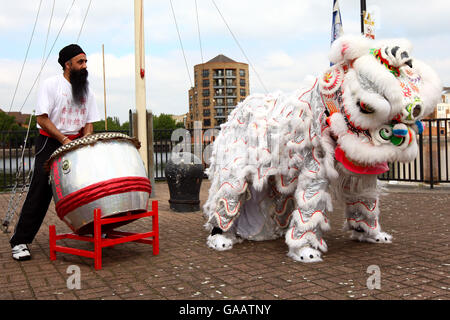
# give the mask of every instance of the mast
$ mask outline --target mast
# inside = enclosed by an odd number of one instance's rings
[[[139,151],[147,172],[149,171],[147,132],[147,115],[146,102],[145,79],[145,56],[144,41],[143,0],[134,0],[135,18],[135,84],[136,106],[137,130],[137,137],[141,144]]]
[[[106,92],[105,75],[105,67],[104,50],[104,44],[102,44],[102,51],[103,69],[103,77],[104,95],[104,103],[105,121],[105,131],[107,131],[107,119],[106,102]]]

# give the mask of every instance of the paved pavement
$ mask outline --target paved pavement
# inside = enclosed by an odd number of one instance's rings
[[[262,242],[244,242],[225,252],[217,252],[207,248],[205,244],[207,233],[203,228],[204,220],[202,212],[178,213],[170,211],[168,202],[169,196],[167,183],[157,183],[155,200],[159,200],[160,242],[160,254],[153,257],[151,246],[137,243],[126,243],[103,250],[103,269],[95,271],[93,259],[58,253],[56,261],[49,261],[48,226],[55,223],[57,233],[69,232],[68,227],[58,219],[52,206],[32,246],[33,259],[20,263],[12,260],[8,241],[11,234],[0,233],[0,300],[66,300],[81,299],[110,300],[161,299],[165,300],[184,299],[219,300],[225,299],[262,300],[293,299],[380,299],[384,300],[405,299],[438,299],[449,300],[450,296],[450,208],[450,188],[433,189],[410,187],[404,188],[390,187],[390,194],[381,198],[381,224],[383,229],[394,236],[393,244],[370,244],[351,241],[342,230],[344,219],[341,205],[335,204],[335,212],[330,214],[332,230],[325,235],[329,250],[323,257],[323,263],[305,264],[295,262],[286,256],[287,248],[284,239]],[[68,268],[73,265],[79,266],[81,273],[81,289],[67,289]],[[146,232],[151,228],[151,218],[143,218],[121,228],[126,231]],[[380,267],[380,289],[368,289],[367,282],[371,274],[366,271],[373,265]],[[93,250],[93,244],[63,239],[60,243],[82,249]],[[209,181],[202,183],[201,198],[203,204],[207,196]],[[0,207],[5,208],[9,197],[3,194]]]

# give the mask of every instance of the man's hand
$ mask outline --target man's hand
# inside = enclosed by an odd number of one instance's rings
[[[65,144],[70,142],[71,140],[59,131],[49,118],[47,114],[43,114],[36,117],[37,118],[37,122],[44,131],[45,131],[49,134],[55,139],[59,141],[60,143]]]
[[[73,141],[69,138],[67,137],[65,137],[62,142],[63,145],[67,144]]]
[[[89,135],[93,133],[93,124],[91,123],[86,123],[85,127],[84,127],[82,132],[83,136],[84,137]]]

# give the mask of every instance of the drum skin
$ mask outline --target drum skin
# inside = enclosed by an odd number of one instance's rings
[[[98,134],[90,136],[86,143],[73,141],[71,148],[69,143],[63,152],[58,148],[49,160],[50,177],[57,216],[62,220],[77,234],[93,233],[93,213],[95,208],[100,208],[102,218],[122,215],[128,213],[138,213],[147,211],[151,187],[146,172],[144,164],[136,147],[128,136],[120,134],[115,135],[109,133],[106,137]],[[109,228],[114,228],[118,226],[113,224]],[[124,136],[128,138],[116,138]]]

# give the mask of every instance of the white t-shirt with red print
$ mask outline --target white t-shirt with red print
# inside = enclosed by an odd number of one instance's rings
[[[88,123],[92,123],[100,120],[94,95],[92,91],[88,89],[87,98],[81,105],[75,103],[72,96],[72,88],[70,82],[61,74],[47,79],[43,83],[39,91],[38,96],[36,110],[36,116],[47,114],[49,118],[59,131],[65,135],[75,135]],[[41,129],[39,125],[36,126]]]

